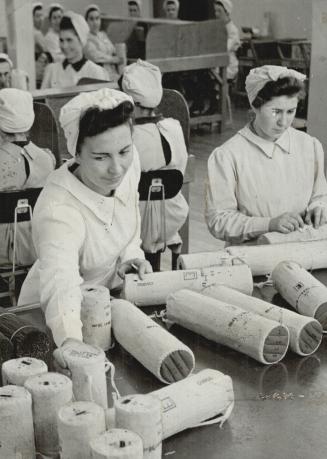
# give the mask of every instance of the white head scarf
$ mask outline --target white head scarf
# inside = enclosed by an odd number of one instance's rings
[[[142,0],[128,0],[128,4],[132,3],[136,3],[141,11],[142,5]]]
[[[150,108],[154,108],[158,106],[161,100],[163,92],[161,80],[162,76],[159,68],[151,63],[138,59],[137,62],[130,65],[125,68],[122,80],[122,87],[123,91],[131,96],[136,104],[138,104],[143,107]]]
[[[162,8],[166,11],[168,4],[169,3],[174,3],[177,9],[179,9],[180,5],[179,0],[164,0]]]
[[[49,16],[53,9],[60,9],[63,13],[64,9],[63,6],[61,4],[57,3],[51,3],[49,6],[48,12],[48,16]]]
[[[101,13],[99,6],[95,4],[91,4],[89,5],[85,8],[85,12],[84,14],[85,18],[89,13],[89,11],[94,10],[98,11],[98,13]]]
[[[233,8],[233,4],[232,4],[231,0],[218,0],[219,2],[220,3],[221,3],[228,14],[231,14]]]
[[[40,7],[43,8],[43,3],[41,2],[33,2],[32,5],[32,9],[33,11],[36,7]]]
[[[7,133],[22,133],[30,130],[34,121],[33,96],[28,92],[23,90],[12,88],[6,88],[1,90],[0,91],[0,129]]]
[[[4,60],[9,63],[10,69],[14,68],[13,67],[13,64],[11,60],[8,55],[4,53],[0,53],[0,59]]]
[[[75,156],[76,152],[76,147],[79,134],[79,129],[80,119],[87,109],[93,107],[97,107],[103,110],[113,109],[125,101],[130,101],[133,105],[133,101],[131,97],[121,91],[108,88],[103,88],[96,91],[82,93],[72,99],[61,108],[59,119],[60,124],[64,131],[67,142],[67,149],[72,156]]]
[[[64,17],[69,17],[80,41],[81,41],[83,47],[86,45],[89,33],[89,27],[86,21],[83,16],[72,11],[69,11],[64,13]]]
[[[270,65],[266,65],[264,66],[255,68],[251,70],[247,77],[245,82],[246,90],[250,104],[252,104],[259,92],[263,89],[267,82],[272,81],[276,81],[281,78],[289,77],[293,77],[302,82],[306,79],[306,75],[286,67]]]

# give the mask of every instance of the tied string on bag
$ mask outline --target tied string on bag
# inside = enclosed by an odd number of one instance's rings
[[[218,424],[221,429],[223,425],[230,416],[232,411],[233,411],[234,405],[234,401],[233,401],[228,408],[225,413],[217,416],[212,419],[205,421],[202,422],[189,427],[190,429],[200,427],[212,425],[217,424]]]
[[[110,379],[111,385],[114,391],[113,393],[112,391],[112,396],[113,400],[116,400],[122,397],[116,385],[114,377],[115,377],[115,372],[116,370],[114,364],[107,359],[106,358],[105,364],[106,370],[105,369],[106,373],[109,371],[110,371]]]

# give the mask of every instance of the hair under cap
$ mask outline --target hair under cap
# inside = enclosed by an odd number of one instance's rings
[[[232,4],[231,0],[216,0],[215,3],[221,3],[228,14],[231,14],[233,8],[233,4]]]
[[[86,21],[83,16],[72,11],[67,11],[69,12],[65,12],[63,17],[69,17],[78,37],[84,47],[86,45],[89,33],[89,27]]]
[[[176,8],[179,9],[180,5],[179,0],[164,0],[164,2],[162,7],[165,11],[166,10],[169,3],[175,4]]]
[[[59,119],[60,124],[64,131],[67,142],[67,149],[72,156],[75,156],[76,152],[76,147],[79,134],[79,130],[80,120],[83,114],[88,108],[97,107],[102,110],[114,109],[124,101],[128,101],[133,104],[132,98],[128,95],[118,90],[107,88],[103,88],[96,91],[82,93],[72,99],[61,108]]]
[[[142,7],[142,0],[128,0],[128,5],[129,5],[134,3],[138,5],[139,9],[143,8]]]
[[[148,62],[138,59],[137,62],[130,65],[125,68],[122,80],[122,87],[123,91],[131,96],[136,104],[146,108],[154,108],[158,106],[162,98],[163,90],[161,81],[162,77],[160,70],[158,67]]]
[[[11,60],[8,55],[4,53],[0,53],[0,60],[6,60],[4,61],[8,62],[9,65],[11,69],[13,68],[13,64]]]
[[[33,96],[28,92],[23,90],[12,88],[7,88],[0,90],[0,128],[3,132],[10,133],[22,133],[30,130],[33,124],[35,116],[33,106]]]
[[[289,69],[286,67],[270,65],[266,65],[264,66],[255,68],[251,70],[246,79],[245,86],[249,101],[251,105],[257,96],[259,92],[263,89],[267,82],[272,81],[276,81],[281,78],[289,77],[294,78],[302,82],[307,78],[305,75],[292,69]]]
[[[96,12],[101,13],[101,11],[98,5],[94,4],[91,4],[87,6],[84,11],[85,11],[84,15],[86,19],[88,15],[91,11],[98,11]]]

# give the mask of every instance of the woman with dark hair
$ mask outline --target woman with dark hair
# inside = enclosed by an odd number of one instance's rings
[[[65,13],[60,22],[60,47],[65,57],[64,62],[57,62],[49,65],[46,69],[42,84],[42,88],[61,88],[75,86],[81,78],[93,78],[99,80],[108,80],[108,76],[105,70],[100,66],[86,59],[83,53],[83,49],[86,44],[89,32],[89,28],[83,16],[70,11]]]
[[[116,54],[116,49],[105,32],[100,30],[101,26],[101,13],[99,7],[96,5],[89,5],[85,13],[85,20],[87,21],[90,31],[84,51],[85,57],[98,64],[104,67],[108,74],[110,81],[118,81],[119,75],[117,65],[121,64],[121,59]]]
[[[46,51],[50,53],[54,62],[62,62],[64,58],[64,54],[62,52],[60,47],[59,34],[60,29],[59,28],[60,24],[64,11],[62,5],[55,3],[50,5],[48,14],[49,28],[44,40],[45,44]]]
[[[307,224],[313,224],[315,228],[326,223],[327,185],[323,167],[324,163],[324,154],[320,142],[315,138],[291,127],[295,116],[299,99],[303,95],[305,75],[285,67],[267,65],[251,70],[246,81],[246,88],[250,104],[254,112],[254,119],[229,140],[213,151],[208,161],[208,180],[206,198],[206,221],[211,234],[215,237],[231,243],[240,243],[254,239],[267,232],[273,231],[288,233],[297,230]]]
[[[43,23],[43,3],[41,2],[36,2],[32,4],[33,23],[34,29],[34,40],[35,52],[37,55],[45,51],[46,51],[46,46],[45,39],[44,35],[42,31]]]
[[[33,238],[38,258],[25,280],[19,300],[20,305],[39,301],[45,312],[46,322],[52,331],[55,343],[59,346],[68,338],[82,339],[82,326],[80,318],[82,295],[81,288],[96,284],[112,288],[118,287],[126,273],[136,268],[141,278],[145,272],[151,272],[151,268],[140,248],[140,216],[138,206],[138,184],[140,176],[140,165],[132,140],[132,125],[133,103],[131,98],[122,92],[106,88],[98,91],[81,94],[71,100],[61,109],[60,123],[65,133],[68,150],[75,157],[52,173],[37,202],[33,217]]]

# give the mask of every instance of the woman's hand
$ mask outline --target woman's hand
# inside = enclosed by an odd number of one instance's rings
[[[140,278],[142,281],[144,278],[144,274],[153,272],[152,268],[150,264],[147,260],[136,258],[127,261],[121,264],[120,268],[118,270],[118,274],[123,280],[125,277],[126,273],[134,272],[133,271],[133,269],[137,271]]]
[[[323,225],[326,224],[327,220],[327,215],[326,208],[324,207],[319,206],[307,211],[304,218],[306,224],[311,225],[313,224],[314,228],[318,228]]]
[[[271,219],[269,223],[269,232],[274,231],[284,233],[289,233],[295,231],[304,226],[304,222],[300,214],[292,213],[285,213],[277,217]]]

